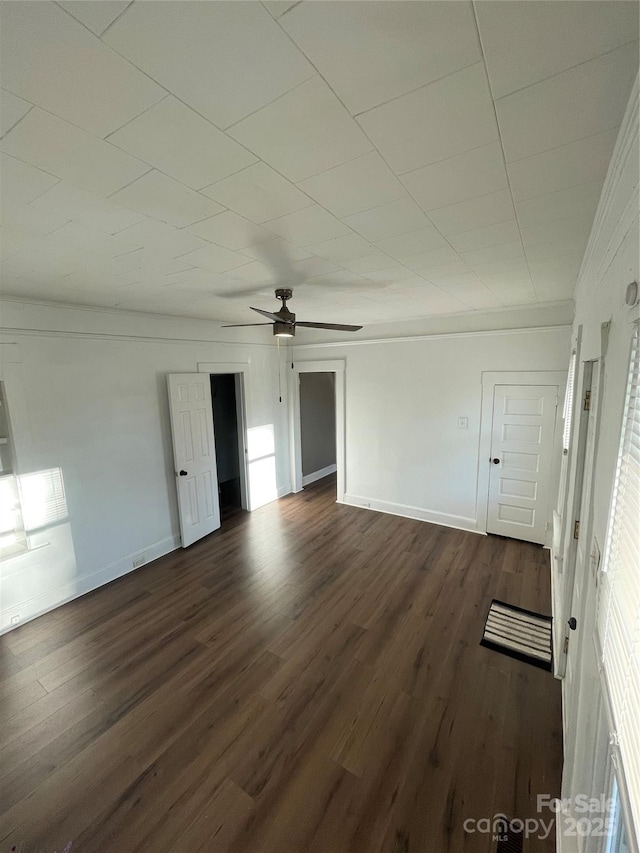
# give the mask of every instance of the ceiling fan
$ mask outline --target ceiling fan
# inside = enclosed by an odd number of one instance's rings
[[[249,306],[253,310],[269,319],[271,323],[234,324],[223,326],[225,328],[272,325],[274,337],[294,337],[296,327],[304,327],[354,332],[360,330],[363,326],[328,323],[301,321],[296,321],[296,315],[287,308],[287,301],[293,297],[293,290],[289,288],[279,288],[275,290],[275,298],[282,300],[282,308],[273,313]]]

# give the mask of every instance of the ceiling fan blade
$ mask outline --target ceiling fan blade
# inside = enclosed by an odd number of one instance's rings
[[[221,328],[234,328],[254,326],[270,326],[273,324],[269,322],[265,323],[241,324],[232,324],[222,325]]]
[[[250,306],[252,310],[276,322],[284,322],[281,317],[276,314],[256,308]]]
[[[331,324],[331,323],[308,322],[296,321],[295,326],[324,329],[346,331],[350,331],[354,332],[364,328],[359,325]]]
[[[274,273],[279,286],[287,286],[300,277],[296,272],[292,259],[286,247],[286,242],[280,238],[277,238],[260,244],[257,248],[256,254],[261,255],[264,262]]]
[[[262,285],[249,286],[245,288],[236,288],[217,292],[215,295],[220,298],[225,299],[239,299],[248,296],[254,296],[258,294],[264,295],[266,299],[273,296],[274,285],[272,283],[260,284]]]

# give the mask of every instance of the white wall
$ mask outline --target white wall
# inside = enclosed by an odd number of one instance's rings
[[[50,542],[43,549],[3,562],[0,580],[0,631],[19,613],[22,621],[132,569],[138,554],[147,561],[178,546],[179,534],[166,386],[167,372],[197,372],[199,363],[248,363],[246,394],[248,429],[271,424],[275,429],[277,490],[282,495],[290,490],[286,401],[278,402],[278,355],[270,339],[267,345],[233,342],[239,335],[209,322],[67,308],[8,301],[2,303],[0,344],[1,376],[6,383],[20,474],[51,468],[62,468],[69,513],[69,524],[43,531],[39,540]]]
[[[295,346],[295,361],[344,359],[346,363],[346,502],[474,530],[484,530],[486,519],[478,516],[477,499],[482,378],[483,371],[566,371],[569,355],[570,334],[567,326],[534,329],[452,334],[414,339],[323,345]],[[468,430],[457,428],[458,417],[468,417]]]
[[[69,520],[39,532],[31,541],[43,547],[3,562],[0,589],[0,631],[7,629],[16,614],[24,621],[133,569],[134,560],[148,561],[180,545],[166,388],[167,372],[196,372],[200,363],[247,363],[246,384],[248,428],[274,425],[276,489],[280,496],[290,491],[286,392],[279,403],[278,368],[283,372],[282,391],[286,388],[285,354],[279,363],[273,342],[260,343],[255,331],[226,330],[211,322],[4,300],[0,306],[0,377],[6,383],[20,474],[60,467],[64,478]],[[482,370],[564,369],[567,361],[568,331],[561,327],[535,331],[527,330],[367,343],[296,348],[297,359],[345,358],[347,365],[347,494],[354,503],[377,502],[379,508],[427,518],[464,527],[483,529],[484,519],[476,519],[477,464]],[[469,417],[469,430],[461,431],[455,427],[458,415]]]
[[[638,143],[638,85],[636,81],[608,172],[575,293],[576,307],[574,334],[582,327],[581,362],[577,388],[581,385],[583,362],[604,357],[604,374],[602,407],[591,496],[592,524],[586,546],[589,553],[594,536],[604,552],[610,503],[620,436],[633,323],[640,318],[640,306],[629,308],[624,304],[627,284],[640,279]],[[593,581],[587,570],[581,578],[583,601],[574,601],[575,614],[584,614],[579,628],[582,632],[581,655],[574,672],[580,675],[582,688],[575,677],[563,681],[563,700],[566,707],[577,702],[577,730],[567,732],[569,739],[575,738],[575,762],[564,766],[563,797],[572,797],[579,793],[610,796],[605,789],[606,775],[602,757],[607,755],[609,723],[606,716],[593,638],[594,632]],[[595,744],[592,729],[587,723],[601,717],[599,738]],[[602,324],[611,322],[607,347],[603,346]],[[559,836],[559,851],[572,850],[569,840]]]

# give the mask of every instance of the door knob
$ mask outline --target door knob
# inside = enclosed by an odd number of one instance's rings
[[[188,472],[183,469],[179,472],[180,477],[181,476],[187,476]]]
[[[500,459],[498,458],[493,458],[492,460],[493,464],[498,464],[500,463]]]
[[[577,621],[575,617],[571,617],[568,621],[568,624],[571,631],[576,630],[577,626]]]

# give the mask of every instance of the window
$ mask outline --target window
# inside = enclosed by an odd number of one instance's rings
[[[27,550],[27,541],[24,526],[17,480],[15,474],[15,454],[7,396],[4,383],[0,381],[0,559],[8,558]]]
[[[622,807],[617,780],[614,776],[611,800],[613,805],[608,815],[610,821],[609,830],[609,835],[606,845],[606,853],[631,853],[626,829],[623,818]]]
[[[61,469],[55,468],[19,476],[18,480],[25,530],[30,531],[53,524],[66,519],[68,515],[65,492]]]
[[[576,348],[572,351],[568,374],[563,413],[564,422],[562,443],[563,453],[560,476],[557,514],[557,523],[560,523],[565,514],[565,503],[567,498],[569,471],[569,452],[574,404],[577,357]]]
[[[575,390],[576,357],[576,350],[573,350],[571,357],[568,375],[563,414],[564,423],[562,444],[563,448],[563,454],[567,455],[569,450],[571,433],[572,420]]]
[[[640,682],[640,350],[639,331],[637,326],[632,341],[631,355],[620,442],[603,564],[603,573],[598,610],[598,639],[600,643],[604,678],[614,732],[613,741],[618,744],[622,771],[620,782],[624,784],[627,791],[631,821],[640,828]]]

